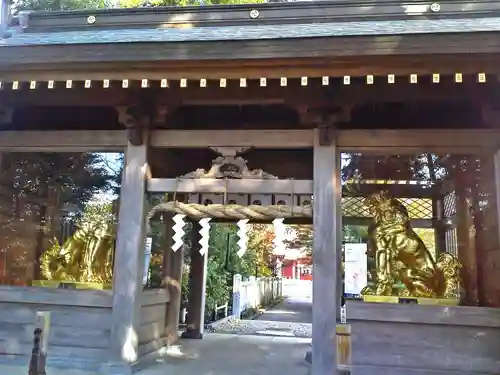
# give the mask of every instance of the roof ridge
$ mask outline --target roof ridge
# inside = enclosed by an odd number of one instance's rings
[[[395,0],[350,0],[341,1],[328,1],[312,2],[308,1],[271,3],[173,7],[149,7],[125,9],[120,8],[83,10],[62,12],[21,12],[14,17],[13,25],[28,33],[44,31],[53,32],[72,30],[163,28],[182,28],[249,25],[256,26],[268,25],[329,23],[336,22],[407,20],[421,18],[431,19],[470,18],[482,18],[500,15],[500,2],[493,0],[478,1],[472,5],[467,0],[450,0],[440,3],[433,3],[423,0],[416,0],[407,5]]]
[[[67,31],[53,33],[49,32],[31,33],[13,33],[12,37],[3,41],[0,46],[83,44],[161,42],[189,42],[194,41],[201,42],[276,39],[340,37],[425,34],[436,33],[463,33],[500,31],[500,16],[479,19],[447,19],[368,21],[317,23],[296,24],[293,28],[288,25],[260,25],[216,26],[205,28],[175,29],[136,29]]]

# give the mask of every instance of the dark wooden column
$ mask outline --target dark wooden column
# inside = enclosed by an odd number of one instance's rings
[[[481,224],[480,229],[477,234],[478,238],[477,254],[478,276],[478,297],[480,306],[496,307],[500,307],[500,285],[498,281],[500,278],[500,269],[497,264],[500,264],[500,237],[499,233],[500,203],[500,152],[498,151],[493,155],[484,155],[481,164],[481,168],[480,193],[488,193],[488,203],[481,213]]]
[[[463,299],[464,304],[472,306],[477,305],[478,300],[477,275],[477,261],[475,241],[475,231],[473,228],[473,221],[470,212],[470,205],[465,187],[461,181],[458,181],[456,191],[457,202],[456,206],[457,228],[457,234],[458,256],[463,266],[461,273],[465,295]]]
[[[182,274],[183,266],[183,251],[182,247],[175,252],[171,249],[173,233],[173,227],[174,223],[172,219],[173,215],[165,212],[163,217],[165,229],[164,228],[165,242],[165,261],[164,266],[165,268],[164,283],[168,289],[170,294],[170,300],[167,306],[166,327],[165,333],[169,344],[175,343],[178,339],[178,331],[181,302]]]
[[[200,236],[199,232],[200,226],[197,221],[193,221],[193,228],[190,234],[190,249],[191,261],[189,279],[189,283],[188,312],[186,320],[186,331],[182,333],[182,338],[201,339],[203,335],[204,307],[204,295],[205,289],[204,284],[205,280],[204,276],[205,268],[205,257],[199,253],[200,246],[199,243]]]
[[[436,260],[440,253],[446,251],[446,229],[443,221],[444,215],[444,197],[440,196],[436,196],[432,198],[432,226],[434,230],[434,234],[436,253]]]

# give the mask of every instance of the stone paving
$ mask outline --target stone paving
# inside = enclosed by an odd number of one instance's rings
[[[62,369],[47,367],[46,370],[47,375],[99,375],[94,372],[92,372],[81,370],[66,369]],[[28,363],[24,366],[16,366],[0,365],[0,375],[28,375]]]
[[[310,340],[297,338],[244,335],[233,335],[212,333],[205,335],[204,340],[182,340],[179,346],[173,346],[167,352],[166,356],[155,365],[137,373],[137,375],[256,375],[266,374],[307,375],[309,370],[304,361],[304,356],[309,347]]]
[[[181,340],[179,344],[169,347],[165,354],[157,360],[156,364],[138,372],[133,375],[259,375],[264,374],[277,375],[281,374],[292,375],[308,375],[308,367],[304,361],[304,353],[308,350],[310,340],[297,338],[243,335],[234,335],[211,333],[204,336],[203,340]],[[62,370],[47,368],[47,375],[99,375],[93,372],[70,370]],[[27,366],[23,367],[0,366],[0,375],[27,375]]]

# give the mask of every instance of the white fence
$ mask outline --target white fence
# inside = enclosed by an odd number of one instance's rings
[[[283,283],[281,278],[259,278],[251,277],[247,280],[243,280],[241,275],[235,274],[233,280],[233,296],[232,315],[238,318],[241,317],[241,314],[250,309],[255,309],[260,306],[264,306],[277,298],[281,297],[283,293]]]

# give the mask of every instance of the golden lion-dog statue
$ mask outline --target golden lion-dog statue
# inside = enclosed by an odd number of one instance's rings
[[[442,252],[435,261],[422,240],[411,227],[409,215],[405,206],[398,200],[389,196],[386,191],[371,194],[364,202],[373,216],[373,221],[368,231],[369,237],[369,252],[375,257],[376,265],[376,279],[373,287],[365,287],[361,293],[363,295],[391,296],[460,299],[460,279],[459,272],[461,265],[458,259],[449,253]],[[404,288],[394,288],[397,283],[403,284]]]

